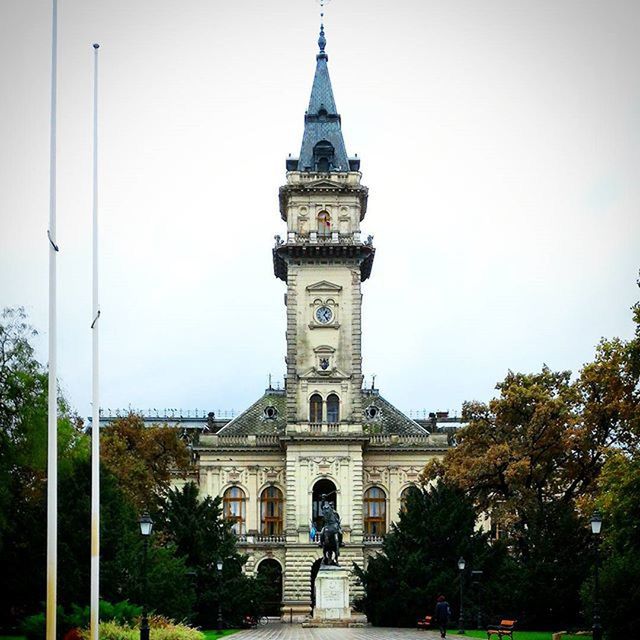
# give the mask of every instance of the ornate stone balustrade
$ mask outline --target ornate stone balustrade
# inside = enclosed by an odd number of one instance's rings
[[[408,447],[421,447],[431,449],[440,449],[447,448],[447,438],[446,434],[412,435],[407,436],[374,434],[370,436],[369,443],[369,448],[378,448],[397,447],[401,448]]]
[[[367,544],[382,544],[383,540],[383,536],[369,534],[365,534],[363,538],[364,543]]]

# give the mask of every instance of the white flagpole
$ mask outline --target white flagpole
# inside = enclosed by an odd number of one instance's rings
[[[47,590],[46,613],[46,640],[56,640],[57,570],[57,454],[57,357],[56,348],[57,344],[56,256],[58,249],[56,242],[56,117],[57,95],[57,0],[53,0],[52,13],[52,49],[51,94],[50,157],[50,211],[48,235],[49,239],[49,353],[48,402],[48,457],[47,480]]]
[[[91,541],[90,640],[98,640],[99,630],[99,577],[100,565],[99,561],[100,547],[100,456],[99,375],[99,365],[98,334],[100,312],[98,297],[98,54],[99,44],[93,44],[94,52],[94,98],[93,121],[93,296],[92,347],[93,351],[92,366],[93,379],[92,384],[92,480]]]

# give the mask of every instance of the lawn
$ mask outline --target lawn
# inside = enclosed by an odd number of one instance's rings
[[[204,635],[206,640],[214,640],[237,633],[240,629],[227,629],[219,631],[215,630],[203,630]]]
[[[513,632],[513,640],[551,640],[552,636],[552,632],[540,631],[519,631],[517,630]],[[482,638],[486,640],[487,636],[486,630],[469,630],[465,632],[467,636],[475,638]],[[562,635],[563,640],[590,640],[590,636],[567,634]],[[491,638],[498,638],[494,634]],[[455,633],[455,631],[451,631],[451,633]]]

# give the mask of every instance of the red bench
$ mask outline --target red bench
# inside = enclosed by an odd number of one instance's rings
[[[513,640],[513,630],[517,620],[502,619],[499,625],[492,625],[487,627],[487,639],[490,640],[492,635],[496,635],[499,640],[502,638],[507,637],[511,638]]]
[[[417,620],[417,628],[418,630],[423,629],[427,629],[431,627],[432,620],[432,616],[425,616],[425,617]]]

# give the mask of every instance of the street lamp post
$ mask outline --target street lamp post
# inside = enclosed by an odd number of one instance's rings
[[[149,640],[150,632],[148,623],[147,606],[147,591],[148,587],[147,578],[147,562],[148,540],[153,528],[153,522],[148,513],[144,513],[139,520],[140,530],[143,537],[144,544],[143,563],[143,602],[142,615],[140,629],[140,640]]]
[[[600,619],[599,602],[599,552],[600,536],[602,524],[602,518],[600,512],[596,510],[591,519],[591,529],[596,541],[595,574],[593,614],[592,636],[593,640],[602,640],[602,628]]]
[[[458,561],[458,568],[460,572],[460,599],[459,622],[459,634],[465,634],[464,626],[463,607],[463,585],[464,571],[466,564],[465,559],[461,556]]]
[[[223,565],[223,559],[218,559],[216,563],[217,572],[218,580],[218,589],[217,612],[217,629],[219,632],[222,628],[221,598],[222,573]]]

